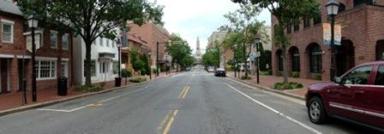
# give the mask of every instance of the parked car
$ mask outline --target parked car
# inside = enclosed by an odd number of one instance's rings
[[[218,68],[215,72],[215,76],[220,77],[226,77],[226,74],[225,69],[221,68]]]
[[[310,121],[316,124],[325,123],[328,117],[332,117],[354,122],[359,124],[377,129],[384,132],[384,62],[373,62],[360,65],[350,70],[340,77],[335,78],[335,83],[331,82],[318,83],[310,86],[306,98],[306,105],[308,109],[308,114]]]

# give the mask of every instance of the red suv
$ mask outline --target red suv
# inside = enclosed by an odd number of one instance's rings
[[[384,132],[384,62],[373,62],[360,65],[352,69],[340,77],[335,78],[335,83],[331,82],[321,83],[311,85],[306,96],[306,103],[308,110],[308,114],[311,121],[316,124],[324,123],[328,117],[335,117],[378,129]]]

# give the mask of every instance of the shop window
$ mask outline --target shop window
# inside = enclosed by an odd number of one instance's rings
[[[35,70],[37,75],[36,75],[38,80],[53,79],[57,78],[56,77],[56,61],[42,60],[38,61],[36,61],[36,66]]]

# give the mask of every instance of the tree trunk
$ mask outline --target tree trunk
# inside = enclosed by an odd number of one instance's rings
[[[286,51],[286,47],[282,47],[282,52],[283,50],[282,54],[283,62],[283,73],[284,81],[282,82],[287,83],[288,83],[288,75],[287,60]]]
[[[85,65],[84,69],[85,77],[85,85],[87,86],[91,86],[92,82],[91,84],[91,47],[92,43],[89,42],[91,41],[85,41],[86,45],[85,43],[86,47],[86,51],[85,56],[86,54],[85,61]]]

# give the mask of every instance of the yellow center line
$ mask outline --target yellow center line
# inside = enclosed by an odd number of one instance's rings
[[[185,99],[190,89],[189,85],[186,89],[186,90],[182,96],[182,97],[180,98]]]
[[[168,134],[171,128],[174,121],[176,114],[177,116],[178,110],[173,110],[173,111],[169,119],[168,120],[168,121],[165,127],[162,132],[162,134]]]
[[[163,119],[159,127],[158,128],[159,131],[161,131],[161,134],[168,134],[171,128],[176,116],[179,111],[178,109],[174,110],[169,111],[165,118]],[[184,86],[178,97],[180,99],[185,99],[191,87],[189,86]]]
[[[182,91],[179,95],[178,98],[180,99],[183,95],[186,90],[187,87],[183,87]]]

